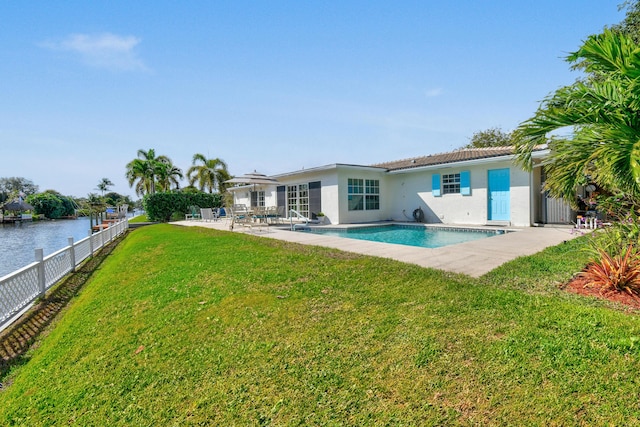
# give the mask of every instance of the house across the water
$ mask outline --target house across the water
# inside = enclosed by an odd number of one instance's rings
[[[374,165],[333,164],[271,176],[279,182],[271,185],[233,187],[234,203],[264,207],[277,206],[289,216],[292,209],[306,217],[315,219],[318,213],[323,213],[331,224],[347,224],[384,221],[413,221],[459,225],[505,225],[523,227],[547,223],[574,223],[576,214],[565,201],[548,197],[543,190],[545,176],[542,162],[549,153],[545,146],[533,152],[533,169],[529,172],[516,165],[513,147],[492,147],[455,150],[451,152],[388,162]]]

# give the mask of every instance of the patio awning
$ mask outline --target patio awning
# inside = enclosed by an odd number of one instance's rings
[[[225,183],[241,184],[254,185],[276,185],[280,182],[277,179],[269,177],[263,174],[253,171],[255,172],[247,174],[225,181]]]

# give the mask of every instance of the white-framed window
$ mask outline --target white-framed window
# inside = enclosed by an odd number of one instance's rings
[[[380,187],[379,180],[364,179],[356,178],[348,178],[348,208],[350,211],[369,210],[379,210],[380,206]]]
[[[365,180],[365,210],[379,210],[380,206],[380,187],[379,180]]]
[[[431,189],[433,197],[439,197],[445,194],[459,194],[463,196],[471,196],[472,193],[471,188],[471,178],[470,171],[463,171],[453,174],[445,174],[441,175],[437,173],[432,174],[432,184]]]
[[[460,182],[461,182],[460,177],[460,173],[456,173],[452,174],[442,174],[442,194],[456,194],[460,193],[460,187],[461,189]]]
[[[308,182],[304,184],[290,185],[287,186],[287,212],[290,212],[292,209],[298,212],[305,217],[309,217],[309,187]]]
[[[249,193],[247,194],[249,194],[251,203],[250,202],[251,207],[264,207],[265,205],[265,191],[253,191]]]

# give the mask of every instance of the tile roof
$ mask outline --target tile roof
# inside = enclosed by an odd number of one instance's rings
[[[515,154],[514,146],[505,146],[503,147],[493,147],[479,148],[461,149],[450,152],[417,157],[371,165],[375,167],[380,167],[388,169],[389,171],[435,165],[488,158],[511,155]]]

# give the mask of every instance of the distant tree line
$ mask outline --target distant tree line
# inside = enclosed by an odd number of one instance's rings
[[[0,204],[12,201],[16,199],[22,195],[24,197],[38,192],[38,186],[34,184],[31,180],[21,177],[5,177],[0,179]]]
[[[57,191],[51,189],[39,192],[39,187],[30,180],[23,177],[2,177],[0,181],[0,206],[21,199],[32,206],[34,215],[50,219],[78,216],[86,216],[95,211],[98,205],[102,211],[107,206],[118,206],[126,204],[133,207],[135,203],[129,197],[113,192],[104,193],[113,184],[108,178],[103,178],[97,188],[103,192],[100,196],[92,193],[85,197],[76,197],[63,195]]]
[[[157,154],[154,149],[145,150],[141,149],[137,151],[137,157],[126,164],[125,175],[129,184],[142,199],[141,203],[132,201],[129,197],[113,192],[109,192],[109,188],[115,184],[108,178],[102,178],[95,188],[99,193],[90,193],[85,197],[76,198],[71,196],[65,196],[54,190],[39,191],[38,186],[28,179],[20,177],[0,178],[0,205],[21,198],[33,206],[33,213],[52,219],[74,216],[88,216],[97,212],[102,212],[109,206],[128,205],[131,210],[136,204],[145,208],[154,220],[165,221],[176,215],[184,215],[192,206],[205,207],[213,207],[222,206],[228,184],[224,183],[232,178],[224,161],[218,158],[208,158],[199,152],[193,156],[192,163],[185,174],[179,167],[175,166],[169,156]],[[188,186],[180,189],[180,181],[186,177],[188,181]]]

